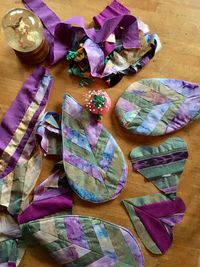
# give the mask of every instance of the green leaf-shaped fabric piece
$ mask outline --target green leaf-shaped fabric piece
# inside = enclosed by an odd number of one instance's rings
[[[121,150],[112,135],[104,127],[101,122],[97,122],[91,113],[83,107],[70,96],[65,94],[63,105],[62,114],[62,121],[61,125],[62,131],[63,153],[63,164],[71,187],[82,199],[93,202],[104,202],[116,198],[121,192],[125,185],[127,177],[127,165],[123,154]]]
[[[138,244],[134,237],[126,228],[107,222],[103,220],[91,217],[74,215],[75,216],[67,215],[60,216],[56,216],[34,221],[21,225],[23,235],[30,239],[31,236],[47,249],[52,257],[54,257],[62,266],[69,267],[107,267],[111,266],[126,267],[142,267],[144,266],[142,253]]]
[[[159,190],[167,195],[172,198],[176,195],[177,187],[187,159],[188,155],[187,146],[184,140],[180,138],[176,137],[175,138],[171,138],[166,141],[159,146],[141,146],[136,148],[131,151],[130,156],[132,162],[133,168],[143,175],[146,179],[154,184]]]

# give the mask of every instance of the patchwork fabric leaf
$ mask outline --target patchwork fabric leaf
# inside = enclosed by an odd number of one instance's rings
[[[108,266],[140,267],[144,266],[143,258],[141,250],[136,240],[133,236],[127,229],[117,225],[112,224],[103,220],[91,217],[81,216],[69,216],[55,216],[21,225],[23,234],[29,238],[31,236],[41,244],[49,251],[50,255],[56,259],[62,266],[77,267],[110,267]]]
[[[39,185],[35,189],[33,201],[30,204],[23,212],[18,215],[17,219],[20,224],[33,220],[34,220],[57,213],[62,212],[68,212],[68,214],[71,214],[73,202],[72,204],[72,192],[68,184],[63,167],[61,164],[57,164],[54,169],[53,173],[45,180]]]
[[[130,85],[126,91],[122,94],[117,103],[115,111],[118,118],[123,127],[133,133],[145,135],[152,135],[154,136],[166,134],[182,128],[192,121],[199,118],[200,114],[200,85],[195,84],[180,80],[160,78],[156,78],[154,79],[147,79],[141,80]]]
[[[93,202],[104,202],[116,198],[121,192],[125,185],[127,177],[127,167],[123,153],[110,133],[105,129],[101,123],[95,121],[90,112],[85,109],[79,104],[69,95],[65,95],[64,100],[62,114],[62,126],[63,148],[63,162],[65,170],[69,183],[72,188],[79,196],[85,200]]]
[[[185,205],[183,201],[178,197],[172,200],[168,199],[165,195],[159,193],[157,194],[149,195],[141,197],[132,198],[123,200],[124,205],[127,210],[131,220],[138,234],[145,246],[150,251],[155,254],[162,254],[166,252],[170,247],[172,243],[173,239],[173,230],[174,226],[182,220],[184,215],[185,209]]]
[[[134,149],[130,152],[130,157],[132,161],[133,168],[143,175],[147,180],[151,182],[161,191],[167,195],[171,197],[176,194],[177,186],[179,182],[180,177],[183,171],[188,155],[187,146],[183,139],[175,137],[169,139],[158,147],[150,146],[141,146]]]

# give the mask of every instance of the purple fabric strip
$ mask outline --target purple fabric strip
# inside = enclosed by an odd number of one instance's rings
[[[182,160],[187,159],[188,155],[188,152],[186,151],[180,151],[182,152],[171,153],[171,154],[155,157],[143,160],[135,161],[133,162],[133,166],[135,170],[138,170],[154,166],[163,165],[174,162]]]
[[[58,191],[56,187],[56,186],[58,183],[60,170],[58,170],[53,173],[40,184],[35,188],[34,192],[34,196],[33,201],[38,201],[45,198],[42,196],[47,193],[48,193],[49,189],[48,191],[47,188],[51,188],[53,187],[52,184],[55,184],[55,188],[52,188]]]
[[[21,224],[34,220],[50,215],[56,213],[65,211],[72,208],[72,197],[70,192],[66,194],[55,197],[50,198],[35,202],[32,202],[17,218],[18,223]]]
[[[171,236],[169,236],[167,231],[163,224],[159,221],[159,219],[149,216],[151,215],[146,216],[146,215],[147,214],[138,208],[136,207],[134,208],[137,215],[140,219],[144,225],[146,229],[150,235],[152,239],[156,244],[162,253],[166,252],[171,245],[172,241],[172,240]]]
[[[168,233],[169,229],[170,229],[167,224],[167,230],[166,228],[163,221],[160,220],[160,217],[170,217],[177,213],[184,213],[185,211],[185,205],[183,201],[179,198],[176,198],[175,200],[159,202],[157,203],[153,203],[137,207],[134,207],[135,211],[135,212],[142,222],[153,240],[161,251],[162,253],[166,252],[169,247],[171,246],[172,240],[172,235]]]
[[[8,265],[8,267],[16,267],[16,263],[14,262],[9,262]]]
[[[68,163],[86,173],[91,176],[95,178],[102,183],[104,183],[104,180],[101,173],[101,169],[98,166],[94,165],[91,163],[78,156],[74,154],[73,154],[65,149],[63,152],[63,160]]]
[[[26,7],[36,13],[43,23],[46,28],[51,34],[54,37],[55,27],[60,21],[59,17],[50,9],[48,7],[43,1],[39,0],[23,0]]]
[[[88,123],[88,124],[85,129],[85,131],[87,138],[88,142],[89,142],[92,149],[95,149],[95,147],[97,143],[102,131],[103,125],[101,122],[96,122],[92,120]]]
[[[122,4],[115,0],[113,0],[105,9],[96,16],[93,17],[93,19],[96,25],[100,27],[102,27],[106,20],[107,20],[116,16],[121,15],[126,15],[130,14],[130,10],[129,10],[124,6]]]
[[[181,213],[185,212],[185,205],[182,199],[177,197],[175,200],[168,200],[161,202],[159,202],[148,204],[138,207],[141,210],[148,213],[157,218],[168,216],[171,214],[172,215],[175,213]]]
[[[23,152],[24,148],[26,145],[28,140],[31,135],[34,128],[37,122],[39,116],[44,109],[47,103],[47,102],[50,92],[52,86],[53,80],[51,79],[49,83],[45,89],[43,89],[47,91],[46,92],[38,108],[34,114],[32,118],[22,139],[19,144],[14,153],[11,157],[9,163],[8,161],[7,166],[1,175],[2,179],[4,177],[13,170],[17,163],[20,157]],[[47,71],[43,68],[39,68],[39,69],[43,74],[43,75],[47,74]],[[42,78],[42,77],[37,76],[37,82],[41,82]],[[31,87],[26,91],[27,95],[31,89]],[[15,118],[16,113],[15,115],[13,112],[13,118]],[[22,107],[22,103],[23,103],[22,101],[21,105]],[[32,99],[33,101],[35,100],[33,99]],[[40,78],[41,80],[38,79]]]
[[[4,150],[9,143],[12,138],[12,137],[21,121],[28,108],[32,102],[37,92],[39,83],[44,75],[46,70],[42,67],[40,67],[34,70],[34,71],[25,82],[22,87],[22,88],[18,94],[14,101],[5,115],[1,123],[0,128],[0,134],[1,138],[0,143],[0,156],[1,156]]]
[[[160,189],[162,188],[159,189],[166,194],[175,193],[176,193],[177,187],[177,185],[174,186],[165,188]]]
[[[171,227],[175,227],[174,226],[182,221],[184,214],[185,213],[181,213],[179,214],[174,214],[174,216],[172,217],[166,217],[166,218],[164,217],[160,218],[160,220]]]
[[[80,222],[80,218],[77,216],[78,217],[74,217],[68,218],[66,217],[64,220],[65,228],[67,233],[67,237],[69,241],[70,242],[77,245],[87,249],[90,249],[88,242],[83,230]]]

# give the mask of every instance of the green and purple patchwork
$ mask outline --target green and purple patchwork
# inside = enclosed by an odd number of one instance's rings
[[[162,194],[158,193],[157,194],[149,195],[141,197],[132,198],[123,200],[123,202],[132,222],[132,223],[136,230],[139,237],[140,237],[146,248],[155,254],[162,254],[166,252],[170,247],[172,243],[173,239],[173,229],[177,223],[180,223],[183,218],[185,211],[185,205],[183,201],[178,197],[172,200]]]
[[[125,228],[93,217],[64,215],[60,216],[56,216],[34,221],[21,225],[23,235],[30,239],[30,235],[35,240],[45,247],[52,257],[54,257],[62,266],[77,267],[108,267],[112,266],[127,267],[143,267],[144,263],[142,253],[138,243],[132,234]]]
[[[92,114],[84,108],[69,95],[65,95],[63,104],[61,128],[62,128],[63,156],[63,163],[70,187],[83,199],[92,202],[103,202],[108,201],[117,197],[125,186],[127,175],[127,165],[123,154],[115,140],[100,122],[96,122]]]
[[[180,177],[184,169],[185,163],[188,156],[187,146],[183,139],[176,137],[169,139],[158,147],[152,146],[141,146],[134,149],[130,152],[130,157],[132,161],[133,168],[144,176],[147,180],[151,182],[162,192],[171,197],[175,196]]]
[[[119,99],[116,105],[116,114],[122,126],[131,132],[137,134],[157,136],[166,134],[182,128],[192,121],[198,119],[200,116],[200,87],[199,85],[180,80],[161,78],[156,78],[152,79],[146,79],[135,82],[129,86]]]

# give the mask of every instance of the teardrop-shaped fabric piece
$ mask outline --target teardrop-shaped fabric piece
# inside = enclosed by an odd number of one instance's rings
[[[166,141],[158,147],[154,146],[141,146],[136,148],[131,151],[130,156],[132,162],[133,168],[144,176],[147,180],[151,182],[161,191],[167,195],[170,196],[176,195],[177,187],[180,180],[180,177],[184,169],[185,164],[188,156],[187,146],[184,140],[180,138],[176,137],[175,138],[171,138]]]
[[[170,247],[172,243],[173,239],[173,233],[172,231],[175,225],[180,222],[183,218],[185,210],[185,205],[182,199],[178,198],[178,197],[172,200],[168,199],[165,195],[158,193],[157,194],[149,195],[141,197],[132,198],[123,200],[124,205],[127,210],[131,220],[138,234],[145,246],[150,251],[155,254],[162,254],[166,252]]]
[[[72,188],[82,199],[93,202],[104,202],[116,198],[121,192],[125,185],[127,177],[127,165],[123,154],[115,140],[112,136],[101,123],[96,121],[91,113],[84,108],[69,95],[65,95],[64,100],[62,114],[62,123],[61,123],[63,143],[63,162],[65,170],[69,183]]]
[[[50,217],[44,219],[30,222],[21,226],[23,234],[29,238],[31,236],[47,249],[52,257],[53,257],[63,266],[68,267],[106,267],[113,266],[136,267],[144,267],[144,262],[142,252],[136,240],[129,230],[120,226],[96,218],[76,215],[66,215]]]
[[[146,79],[135,82],[128,87],[118,100],[115,111],[121,125],[131,132],[137,134],[157,136],[166,134],[182,128],[192,121],[199,118],[200,114],[200,85],[180,80],[161,78],[154,78],[152,79]]]

